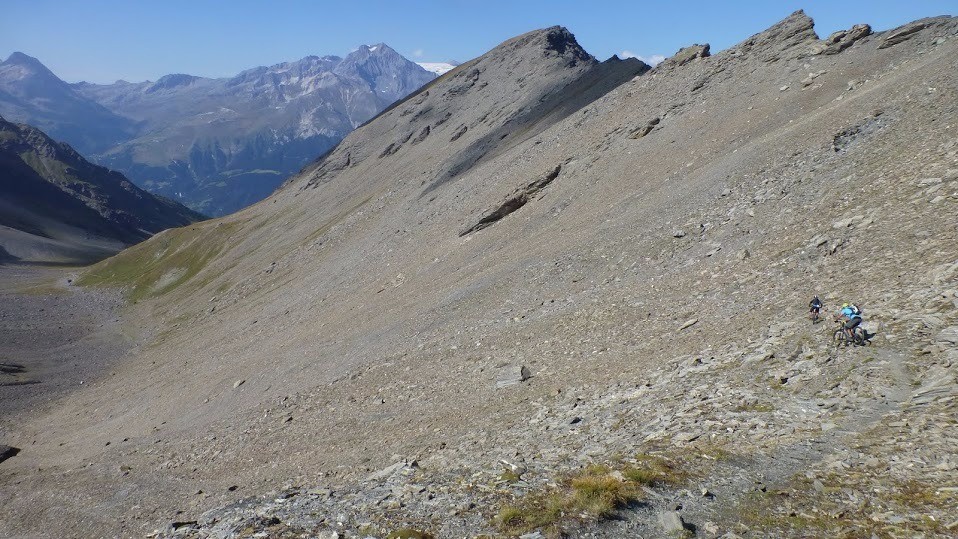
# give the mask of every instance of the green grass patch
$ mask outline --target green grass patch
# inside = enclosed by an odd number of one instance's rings
[[[509,469],[505,470],[500,474],[499,479],[508,483],[513,483],[517,482],[521,479],[521,475],[513,470]]]
[[[772,537],[786,536],[851,538],[864,537],[940,537],[953,536],[953,531],[947,529],[947,524],[954,521],[954,510],[957,500],[941,491],[934,485],[916,480],[888,481],[879,476],[871,476],[846,471],[840,474],[833,473],[818,477],[825,487],[816,492],[811,479],[795,477],[785,489],[763,493],[753,493],[739,504],[739,516],[742,523],[761,536]],[[856,492],[861,499],[853,502],[841,494],[847,490]]]
[[[504,534],[516,535],[539,530],[548,534],[561,534],[563,526],[575,521],[600,521],[612,517],[616,511],[645,497],[641,487],[644,483],[633,481],[624,473],[615,471],[605,465],[593,465],[565,477],[555,486],[546,490],[527,494],[511,504],[503,506],[495,518],[495,523]]]
[[[79,286],[99,286],[125,288],[128,299],[135,301],[163,295],[179,287],[192,279],[206,267],[228,244],[230,237],[238,227],[237,223],[215,223],[209,222],[165,231],[150,239],[125,250],[93,266],[76,280]]]
[[[641,454],[636,456],[635,463],[622,468],[622,473],[625,478],[635,483],[648,486],[666,486],[679,484],[688,479],[688,474],[682,470],[669,460],[659,455]]]
[[[751,403],[743,404],[738,406],[733,410],[736,412],[759,412],[766,413],[774,411],[775,409],[771,404],[767,403],[762,403],[754,402],[756,403]]]

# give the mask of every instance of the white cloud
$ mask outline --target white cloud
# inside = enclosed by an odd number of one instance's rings
[[[424,54],[424,53],[423,49],[417,49],[412,52],[412,55],[418,58],[422,57]]]
[[[635,58],[640,60],[652,66],[654,66],[662,62],[666,57],[660,54],[655,54],[648,56],[644,56],[638,55],[631,51],[627,50],[623,50],[623,51],[619,53],[619,57],[624,59],[627,58]]]

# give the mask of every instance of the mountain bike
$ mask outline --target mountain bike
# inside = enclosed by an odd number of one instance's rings
[[[848,345],[850,344],[864,346],[867,344],[867,337],[864,328],[860,325],[854,328],[851,335],[845,330],[843,321],[839,320],[838,322],[839,326],[833,334],[832,339],[836,346]]]

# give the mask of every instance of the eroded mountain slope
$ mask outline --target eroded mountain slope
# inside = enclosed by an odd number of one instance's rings
[[[26,534],[32,507],[66,499],[82,484],[90,502],[68,504],[77,515],[125,515],[121,525],[102,517],[84,520],[76,530],[138,530],[161,521],[192,521],[204,510],[276,488],[284,494],[232,505],[168,533],[323,532],[383,534],[406,524],[446,537],[538,529],[615,537],[628,533],[656,534],[681,515],[706,537],[730,532],[756,537],[918,532],[943,535],[958,516],[938,487],[955,468],[946,451],[953,442],[955,287],[958,269],[954,220],[958,167],[954,20],[940,17],[876,35],[860,29],[819,41],[809,18],[800,13],[718,55],[691,48],[653,70],[625,62],[595,63],[562,28],[523,35],[454,70],[367,124],[269,199],[234,216],[166,233],[95,267],[83,277],[88,283],[134,285],[135,315],[158,330],[158,337],[107,378],[13,431],[37,442],[11,470],[30,493],[4,507]],[[591,463],[640,463],[634,455],[653,455],[687,471],[676,487],[657,482],[615,521],[595,528],[588,516],[534,527],[520,514],[495,518],[501,508],[558,488],[557,478]],[[830,307],[851,298],[865,306],[874,343],[868,349],[829,347],[830,329],[807,324],[803,305],[818,292]]]

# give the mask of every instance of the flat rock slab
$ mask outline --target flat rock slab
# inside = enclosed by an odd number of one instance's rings
[[[687,525],[679,514],[674,511],[666,511],[659,514],[658,517],[659,523],[666,534],[675,535],[685,533]]]
[[[509,366],[502,369],[497,379],[496,388],[498,389],[518,384],[531,378],[531,372],[529,368],[523,365],[524,366]]]
[[[20,451],[20,449],[10,446],[0,444],[0,462],[2,462],[17,455]]]

